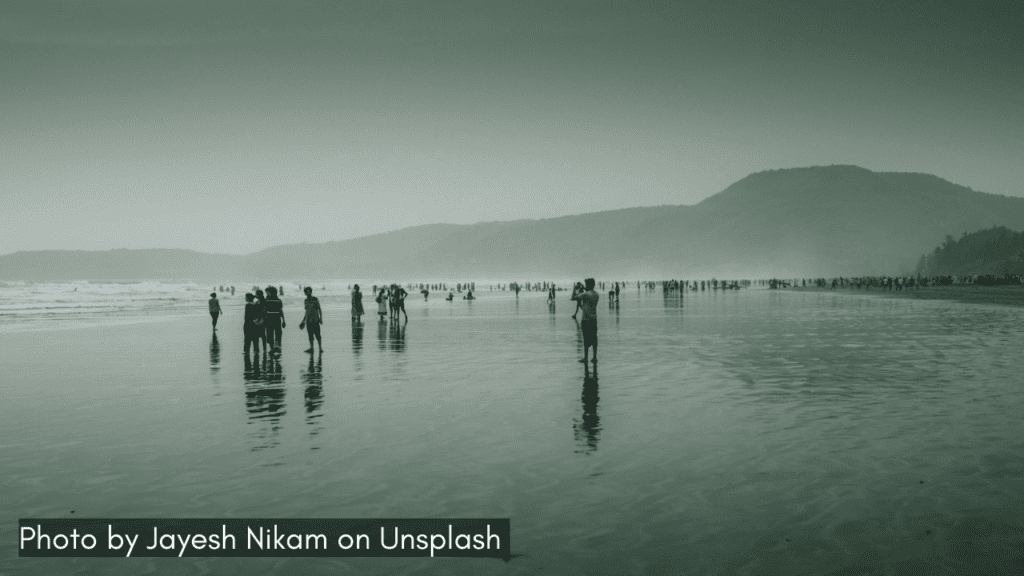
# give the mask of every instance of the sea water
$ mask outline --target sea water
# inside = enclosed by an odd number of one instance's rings
[[[215,337],[205,307],[210,288],[193,284],[131,283],[11,284],[1,287],[0,346],[0,509],[5,510],[0,572],[32,574],[263,574],[412,573],[439,574],[1012,574],[1024,567],[1024,359],[1024,310],[999,306],[878,298],[868,295],[760,290],[690,292],[683,296],[625,289],[617,306],[599,302],[598,370],[581,365],[582,339],[565,291],[549,306],[545,293],[478,292],[475,302],[409,295],[407,323],[378,323],[370,290],[364,288],[364,323],[352,325],[346,283],[315,287],[324,307],[324,354],[308,355],[299,292],[286,285],[284,346],[280,359],[242,354],[242,290],[222,299],[224,312]],[[509,562],[481,559],[18,559],[15,520],[29,517],[200,517],[289,518],[510,517],[514,558]]]

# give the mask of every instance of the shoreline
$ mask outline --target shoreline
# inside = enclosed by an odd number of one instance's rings
[[[948,286],[933,286],[910,290],[895,291],[883,290],[877,287],[870,290],[845,288],[838,288],[834,291],[827,287],[795,287],[781,289],[794,292],[845,293],[863,295],[871,295],[890,298],[931,300],[946,300],[978,304],[989,304],[1011,306],[1024,306],[1024,285],[981,286],[975,285],[952,285]]]

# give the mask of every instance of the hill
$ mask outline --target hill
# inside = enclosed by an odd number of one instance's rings
[[[1018,233],[1000,226],[970,234],[965,234],[958,240],[954,240],[952,236],[947,236],[945,242],[936,248],[932,253],[921,256],[915,273],[926,276],[968,276],[981,275],[1002,276],[1008,274],[1024,275],[1024,233]]]
[[[433,224],[339,242],[278,246],[240,257],[180,251],[113,251],[104,253],[26,252],[0,257],[0,278],[115,277],[185,277],[204,278],[446,278],[561,278],[587,275],[648,278],[747,277],[785,277],[911,273],[918,258],[952,234],[996,226],[1024,229],[1024,199],[981,193],[928,174],[875,172],[855,166],[821,166],[767,171],[752,174],[698,204],[634,208],[545,219],[479,223],[471,225]]]

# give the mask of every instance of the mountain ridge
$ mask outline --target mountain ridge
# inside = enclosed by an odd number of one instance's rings
[[[1000,226],[1024,230],[1024,199],[981,192],[926,173],[876,172],[850,164],[769,170],[752,173],[696,204],[635,207],[548,218],[456,224],[427,224],[347,240],[274,246],[241,256],[194,252],[122,253],[107,257],[83,256],[82,251],[24,251],[0,257],[0,278],[31,277],[52,278],[88,272],[90,263],[99,271],[117,271],[116,256],[122,257],[124,272],[138,275],[164,273],[177,277],[422,278],[492,277],[497,278],[559,278],[589,275],[628,277],[784,277],[910,273],[922,253],[929,252],[948,235]]]

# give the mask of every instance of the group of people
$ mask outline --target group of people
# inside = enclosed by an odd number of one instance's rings
[[[405,307],[405,300],[409,293],[404,288],[397,284],[393,284],[386,287],[381,287],[377,294],[375,301],[378,305],[378,314],[382,323],[389,314],[392,321],[398,321],[399,315],[404,313],[406,322],[408,317]],[[355,291],[359,291],[357,284],[353,293],[353,318],[356,318],[355,297]],[[361,296],[360,294],[359,314],[362,314]]]
[[[244,337],[244,352],[247,356],[251,349],[258,355],[261,351],[272,354],[280,354],[283,332],[287,325],[285,320],[283,303],[279,297],[279,289],[268,285],[265,290],[256,288],[255,293],[246,293],[243,325]],[[577,308],[572,317],[576,319],[579,312],[583,313],[580,325],[584,341],[584,356],[579,362],[586,364],[590,362],[597,363],[597,316],[596,309],[600,296],[595,290],[595,279],[589,277],[582,283],[577,283],[570,299],[577,302]],[[323,353],[321,330],[323,322],[323,310],[311,287],[307,286],[303,289],[305,296],[303,317],[298,327],[307,331],[310,347],[304,352],[313,353],[317,348]],[[382,324],[387,316],[397,322],[401,314],[408,322],[408,315],[404,305],[408,292],[397,283],[379,289],[375,286],[378,314]],[[355,284],[351,293],[352,320],[359,324],[364,313],[360,288]],[[223,314],[216,292],[210,294],[208,306],[215,332],[219,316]],[[609,295],[611,299],[618,299],[618,285]],[[475,299],[471,291],[463,298],[468,300]],[[553,285],[549,295],[549,301],[555,298]],[[448,300],[453,299],[454,294],[449,294]],[[593,359],[589,357],[593,347]]]
[[[265,291],[259,288],[253,293],[245,293],[246,302],[243,322],[244,342],[243,353],[248,354],[251,349],[258,354],[262,351],[275,354],[280,352],[284,328],[286,328],[283,306],[276,287],[268,286]],[[312,354],[315,340],[321,354],[323,352],[320,326],[323,324],[323,313],[318,299],[312,295],[312,288],[307,286],[304,290],[306,297],[304,301],[305,312],[299,326],[300,330],[306,329],[311,347],[305,351]],[[219,316],[223,313],[215,293],[211,293],[209,309],[215,331]]]

